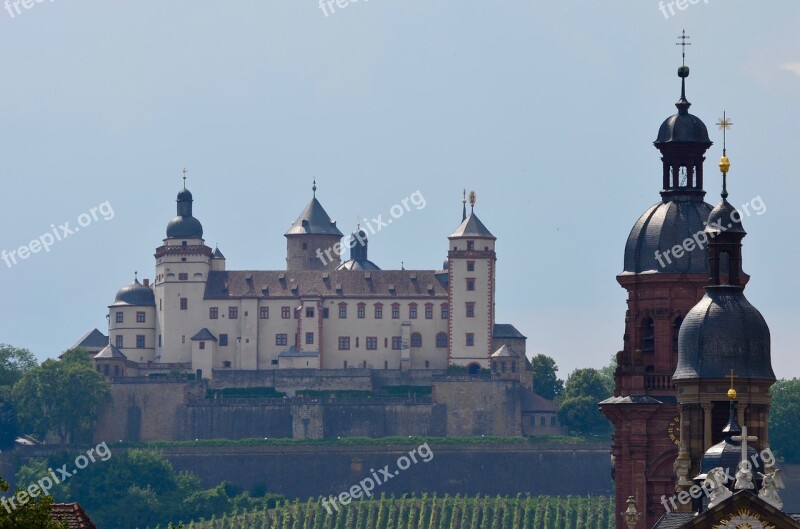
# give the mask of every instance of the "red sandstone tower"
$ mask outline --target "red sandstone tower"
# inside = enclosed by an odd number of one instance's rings
[[[673,469],[680,441],[680,421],[675,389],[672,378],[678,359],[678,332],[684,317],[702,297],[709,279],[708,246],[703,230],[713,206],[704,202],[703,165],[707,149],[712,145],[704,122],[688,112],[690,105],[685,95],[685,81],[690,69],[683,65],[678,71],[681,82],[681,96],[676,105],[678,112],[663,121],[654,144],[662,156],[662,180],[661,201],[650,207],[638,220],[631,231],[625,248],[624,269],[616,278],[628,293],[623,350],[617,353],[617,363],[615,396],[600,403],[601,412],[613,422],[615,429],[612,451],[616,496],[617,528],[625,527],[619,514],[625,510],[627,498],[633,496],[644,515],[640,527],[651,528],[664,512],[661,496],[671,497],[675,492],[675,473]]]

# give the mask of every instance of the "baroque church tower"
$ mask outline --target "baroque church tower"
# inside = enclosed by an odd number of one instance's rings
[[[616,493],[616,513],[624,512],[628,496],[635,496],[643,513],[644,527],[651,527],[664,511],[660,501],[662,495],[671,496],[675,489],[673,465],[678,454],[681,424],[672,376],[678,364],[678,339],[680,326],[687,314],[703,295],[709,276],[707,252],[703,234],[712,206],[705,202],[703,163],[707,149],[712,145],[705,124],[697,117],[689,113],[690,103],[686,97],[686,80],[690,69],[684,65],[677,70],[681,81],[681,95],[676,105],[678,112],[664,120],[653,145],[661,152],[661,200],[646,211],[632,228],[625,247],[624,270],[616,278],[628,294],[622,350],[616,354],[615,396],[599,404],[601,409],[614,425],[612,455]],[[617,526],[622,527],[622,519],[618,515]]]

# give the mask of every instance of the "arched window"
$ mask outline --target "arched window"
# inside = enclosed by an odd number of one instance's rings
[[[647,317],[642,320],[640,332],[640,349],[644,352],[654,352],[654,324],[652,318]]]
[[[422,347],[422,337],[420,333],[416,332],[415,332],[411,334],[410,341],[410,346],[416,348]]]
[[[439,332],[436,336],[436,347],[439,348],[446,348],[447,346],[448,338],[446,333],[444,332]]]
[[[731,271],[730,261],[731,261],[729,252],[723,250],[719,255],[720,284],[726,285],[729,284],[729,280]]]
[[[477,363],[472,363],[468,365],[468,374],[471,375],[475,375],[479,374],[480,370],[480,365]]]

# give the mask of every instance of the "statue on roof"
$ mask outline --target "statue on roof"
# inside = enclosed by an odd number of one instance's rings
[[[779,468],[774,468],[765,474],[759,473],[759,475],[762,479],[762,486],[758,494],[760,498],[780,510],[783,508],[783,502],[779,496],[778,489],[783,489],[785,486],[781,476],[781,472]]]
[[[725,484],[728,479],[726,473],[722,467],[717,467],[708,472],[702,486],[703,490],[708,491],[709,500],[708,507],[710,509],[733,495]]]

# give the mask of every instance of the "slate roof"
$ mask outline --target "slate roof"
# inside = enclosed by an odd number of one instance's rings
[[[371,261],[367,259],[350,259],[339,266],[336,270],[349,270],[353,271],[358,270],[380,270],[380,268]]]
[[[554,401],[549,400],[525,388],[521,388],[521,412],[557,412],[559,408]]]
[[[68,529],[98,529],[78,503],[71,503],[69,504],[53,504],[51,517],[55,520],[61,522],[65,522]]]
[[[498,339],[526,339],[527,337],[522,334],[514,325],[510,324],[495,324],[493,328],[493,338]]]
[[[196,334],[190,339],[193,341],[217,341],[217,338],[206,328],[204,328]]]
[[[292,358],[304,358],[302,357],[311,358],[315,358],[319,356],[319,353],[316,351],[298,351],[293,345],[287,351],[283,351],[279,353],[279,357]]]
[[[671,249],[704,230],[706,222],[713,208],[698,196],[676,196],[664,200],[652,206],[637,220],[630,233],[625,246],[623,274],[654,273],[670,273],[705,274],[709,273],[707,248],[696,248],[677,258],[671,253]],[[660,262],[656,254],[657,250],[661,256]]]
[[[695,517],[694,513],[674,512],[665,513],[656,523],[652,529],[678,529],[690,521]]]
[[[204,299],[252,298],[279,299],[308,297],[369,298],[418,298],[423,297],[446,298],[448,294],[446,276],[437,277],[437,271],[429,270],[386,270],[364,271],[347,270],[330,272],[310,271],[215,271],[209,273]]]
[[[519,358],[521,355],[512,348],[506,345],[504,345],[491,355],[491,358],[499,358],[504,357],[515,358]]]
[[[137,279],[132,283],[124,287],[117,292],[113,306],[120,306],[124,305],[137,306],[155,306],[155,298],[154,293],[151,287],[142,285]]]
[[[93,357],[96,359],[126,359],[127,357],[112,344],[108,344],[108,345]]]
[[[628,396],[611,397],[599,403],[600,405],[607,404],[662,404],[663,400],[658,400],[652,397],[645,395],[632,395]]]
[[[496,240],[496,239],[474,213],[470,213],[468,217],[463,221],[449,237],[450,238],[466,238],[470,237],[479,238],[486,238]]]
[[[96,328],[88,332],[75,343],[70,349],[81,348],[85,349],[90,353],[96,354],[108,345],[109,341],[108,337]]]
[[[342,232],[338,229],[335,222],[331,219],[318,200],[314,196],[288,230],[285,235],[306,235],[310,234],[343,236]]]

